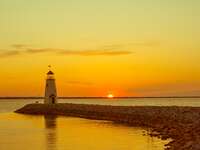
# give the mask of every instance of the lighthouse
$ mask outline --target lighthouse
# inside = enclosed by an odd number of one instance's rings
[[[45,92],[45,96],[44,103],[47,104],[53,104],[57,103],[57,93],[55,80],[54,73],[50,70],[50,66],[49,65],[49,70],[47,74],[46,83]]]

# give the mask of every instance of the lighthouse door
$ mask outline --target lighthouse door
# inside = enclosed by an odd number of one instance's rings
[[[56,99],[55,95],[52,94],[49,98],[50,98],[49,101],[50,99],[50,104],[55,104],[56,103]]]
[[[52,104],[55,104],[55,97],[53,95],[52,100]]]

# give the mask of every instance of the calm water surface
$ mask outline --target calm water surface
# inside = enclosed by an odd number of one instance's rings
[[[68,117],[57,116],[40,116],[24,115],[13,113],[13,111],[21,107],[26,104],[35,102],[37,100],[0,100],[0,150],[164,150],[164,144],[168,143],[168,141],[163,141],[157,138],[152,138],[146,135],[144,135],[147,131],[141,128],[129,127],[122,125],[117,125],[107,121],[99,121]],[[62,102],[92,104],[122,105],[143,106],[147,105],[156,106],[170,106],[174,105],[183,106],[200,106],[200,99],[123,99],[110,99],[112,100],[104,99],[99,100],[97,99],[85,99],[79,100],[69,99],[67,100],[58,100]],[[39,100],[40,102],[43,100]]]
[[[59,100],[59,102],[64,103],[70,103],[87,104],[94,104],[107,105],[111,105],[128,106],[189,106],[200,107],[200,98],[137,98],[133,99],[64,99]]]

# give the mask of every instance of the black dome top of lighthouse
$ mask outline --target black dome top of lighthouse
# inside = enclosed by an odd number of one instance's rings
[[[49,75],[53,75],[55,74],[51,71],[50,71],[46,74]]]

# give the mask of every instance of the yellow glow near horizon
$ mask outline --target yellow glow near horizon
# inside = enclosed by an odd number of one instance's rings
[[[114,98],[114,95],[112,94],[108,94],[107,97],[110,98]]]

